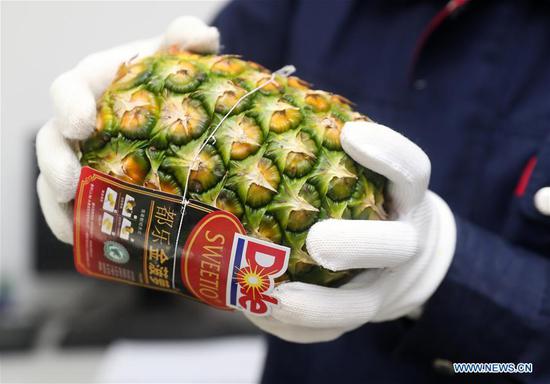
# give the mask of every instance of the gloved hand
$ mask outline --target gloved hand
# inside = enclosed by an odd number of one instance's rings
[[[50,87],[54,105],[54,117],[43,126],[37,135],[36,144],[38,163],[41,172],[37,181],[37,188],[40,204],[47,222],[58,239],[67,243],[73,243],[73,209],[70,203],[74,198],[81,169],[75,150],[75,140],[81,140],[90,136],[94,129],[96,116],[96,100],[112,81],[117,69],[123,62],[152,54],[161,48],[176,45],[183,49],[201,53],[216,53],[219,48],[219,33],[216,28],[208,26],[198,19],[184,16],[173,21],[163,35],[151,39],[138,41],[91,55],[82,60],[75,68],[59,76]]]
[[[434,292],[444,277],[450,265],[455,249],[456,229],[453,215],[446,203],[439,197],[427,189],[430,173],[430,163],[428,157],[420,148],[398,133],[386,127],[371,122],[350,122],[344,126],[341,136],[342,148],[358,163],[385,176],[389,181],[387,190],[389,197],[390,209],[394,214],[390,221],[327,220],[316,223],[310,230],[306,243],[308,252],[317,263],[333,271],[358,268],[367,269],[350,282],[338,288],[330,288],[298,282],[283,283],[275,288],[273,295],[278,301],[269,318],[249,316],[251,321],[264,330],[286,340],[305,343],[331,340],[368,322],[378,322],[390,320],[418,311]]]

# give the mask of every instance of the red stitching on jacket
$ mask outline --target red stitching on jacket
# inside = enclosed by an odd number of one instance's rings
[[[431,35],[438,29],[448,17],[471,1],[472,0],[450,0],[431,20],[421,34],[416,44],[413,55],[410,67],[410,80],[413,80],[412,77],[415,68],[421,53]]]
[[[533,155],[528,161],[525,166],[517,184],[514,193],[518,198],[524,195],[532,173],[535,167],[537,162],[537,158]]]

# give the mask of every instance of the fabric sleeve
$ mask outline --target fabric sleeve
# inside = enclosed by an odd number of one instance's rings
[[[496,235],[457,217],[457,247],[454,259],[446,277],[438,289],[426,305],[422,316],[407,335],[402,345],[403,351],[408,355],[414,354],[433,359],[438,358],[447,359],[453,362],[522,362],[533,363],[534,375],[523,375],[522,380],[550,380],[550,257],[513,245]],[[518,345],[518,340],[524,341]]]

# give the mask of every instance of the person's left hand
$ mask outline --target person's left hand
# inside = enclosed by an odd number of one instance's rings
[[[216,53],[219,48],[219,31],[214,27],[210,27],[196,17],[182,16],[170,23],[162,35],[148,39],[136,41],[89,55],[78,63],[76,67],[60,75],[51,86],[51,92],[55,114],[38,132],[36,140],[36,149],[38,164],[41,172],[37,180],[37,191],[41,207],[46,221],[55,236],[60,240],[67,243],[73,243],[73,209],[72,204],[77,188],[81,168],[76,149],[78,140],[86,139],[92,134],[96,126],[96,101],[115,77],[116,71],[123,63],[151,55],[161,49],[176,47],[198,53]]]
[[[400,134],[386,127],[371,122],[352,122],[345,125],[341,136],[342,148],[358,163],[385,176],[389,181],[387,190],[391,203],[391,208],[395,215],[391,221],[326,220],[317,223],[310,230],[306,243],[308,252],[317,263],[333,271],[352,269],[367,269],[350,282],[338,288],[330,288],[298,282],[282,283],[274,289],[273,296],[279,301],[269,317],[248,316],[250,320],[262,329],[285,340],[305,343],[331,340],[368,322],[378,322],[390,320],[416,312],[432,295],[443,279],[450,265],[455,249],[456,229],[453,215],[446,203],[438,196],[427,189],[430,173],[430,162],[425,153],[417,146]]]

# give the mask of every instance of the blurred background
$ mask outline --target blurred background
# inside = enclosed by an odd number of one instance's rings
[[[73,267],[72,248],[57,241],[46,226],[38,206],[35,188],[37,169],[34,150],[34,138],[39,128],[53,114],[48,88],[56,76],[72,67],[87,54],[131,41],[160,34],[171,20],[180,15],[193,15],[209,22],[224,5],[224,0],[213,1],[198,0],[170,2],[1,2],[1,130],[0,246],[1,254],[0,285],[0,383],[29,382],[152,382],[255,382],[261,372],[265,346],[257,331],[239,314],[222,312],[169,294],[85,278],[77,274]]]

